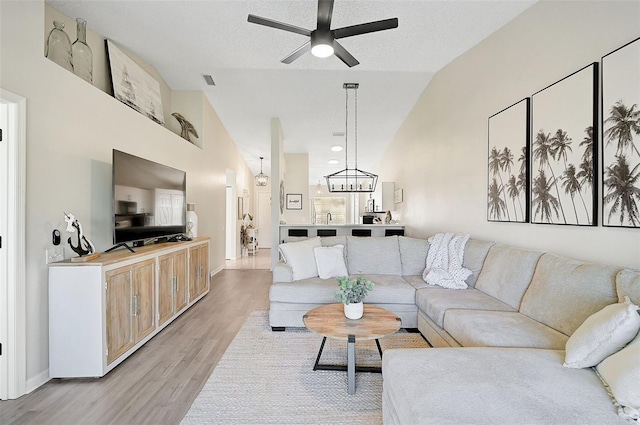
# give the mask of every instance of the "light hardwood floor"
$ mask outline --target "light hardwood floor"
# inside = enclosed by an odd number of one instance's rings
[[[262,248],[257,250],[257,255],[250,255],[241,257],[234,260],[226,260],[225,265],[225,269],[270,269],[271,265],[271,249],[264,249]]]
[[[30,394],[14,400],[0,402],[0,425],[30,424],[179,424],[228,346],[250,313],[255,309],[269,309],[268,294],[272,273],[268,270],[233,270],[225,269],[212,278],[210,293],[102,379],[53,379]]]

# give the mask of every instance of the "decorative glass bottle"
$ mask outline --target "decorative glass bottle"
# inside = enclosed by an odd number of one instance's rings
[[[77,26],[77,40],[73,43],[72,48],[73,67],[74,73],[90,83],[92,83],[92,51],[86,42],[86,21],[81,18],[76,18]]]
[[[53,21],[54,27],[49,34],[45,48],[45,56],[51,60],[69,71],[73,72],[71,42],[64,30],[64,23],[57,21]]]
[[[198,219],[197,215],[195,211],[195,203],[187,203],[186,223],[187,233],[187,237],[193,238],[197,237],[197,227]]]

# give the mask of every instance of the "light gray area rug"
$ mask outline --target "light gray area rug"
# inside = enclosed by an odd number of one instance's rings
[[[375,373],[356,373],[356,395],[348,395],[346,372],[334,371],[312,371],[323,336],[304,329],[289,328],[284,332],[272,332],[268,326],[268,311],[255,311],[250,315],[216,367],[181,423],[182,425],[227,424],[382,424],[382,375]],[[422,336],[402,331],[379,340],[383,350],[391,348],[428,348]],[[380,358],[374,341],[356,342],[356,359],[358,365],[380,366]],[[320,363],[346,364],[346,342],[328,339]]]

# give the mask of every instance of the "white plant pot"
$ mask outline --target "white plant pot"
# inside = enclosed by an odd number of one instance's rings
[[[347,318],[356,320],[362,318],[363,314],[363,301],[358,303],[344,304],[344,313]]]

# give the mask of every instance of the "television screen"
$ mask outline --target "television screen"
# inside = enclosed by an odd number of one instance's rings
[[[114,219],[114,245],[126,242],[134,242],[134,246],[139,245],[145,240],[182,234],[186,233],[186,173],[182,171],[113,149],[113,197]]]

